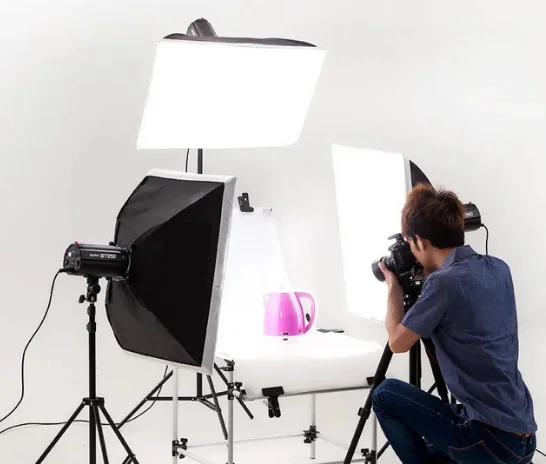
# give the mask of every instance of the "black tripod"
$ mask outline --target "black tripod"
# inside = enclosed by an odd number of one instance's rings
[[[197,394],[194,396],[177,396],[176,401],[186,401],[199,402],[217,413],[224,439],[228,440],[228,432],[218,398],[224,396],[229,396],[230,383],[219,367],[214,362],[214,368],[218,375],[224,383],[226,387],[226,391],[217,392],[214,386],[211,376],[206,376],[210,390],[209,394],[203,394],[202,374],[197,374]],[[155,396],[173,375],[175,371],[171,370],[164,377],[129,413],[118,425],[119,430],[132,419],[135,415],[148,401],[152,402],[165,401],[175,401],[175,398],[171,396]],[[237,400],[249,418],[254,420],[254,416],[241,398],[237,397]]]
[[[411,384],[421,388],[422,363],[421,362],[421,341],[425,347],[435,382],[428,392],[431,393],[436,388],[442,400],[448,402],[448,390],[440,370],[435,354],[435,349],[434,345],[430,339],[422,339],[415,344],[411,349],[409,355],[409,380]],[[352,460],[357,446],[362,434],[365,424],[371,413],[372,407],[372,401],[374,390],[384,381],[393,354],[387,343],[375,373],[367,400],[363,408],[359,410],[358,414],[360,418],[343,464],[350,464]],[[380,451],[364,449],[362,453],[366,463],[370,463],[375,464],[379,458],[389,446],[387,442]],[[407,312],[417,300],[419,296],[418,292],[413,292],[406,295],[404,301],[404,312]]]
[[[102,414],[128,454],[122,464],[138,464],[138,460],[119,431],[104,405],[104,398],[96,397],[96,323],[95,319],[96,311],[95,304],[97,300],[97,296],[101,289],[97,277],[87,277],[87,294],[80,296],[79,302],[83,304],[86,300],[89,304],[87,312],[89,317],[87,327],[89,335],[89,397],[85,398],[73,414],[35,464],[41,464],[77,417],[85,406],[89,406],[89,464],[97,464],[96,442],[97,434],[99,439],[104,464],[109,464],[109,461],[102,426],[100,412]]]

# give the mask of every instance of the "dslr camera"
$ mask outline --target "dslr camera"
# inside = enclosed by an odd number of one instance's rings
[[[390,240],[394,239],[396,241],[388,248],[390,254],[372,262],[372,271],[375,277],[380,281],[386,280],[378,264],[382,261],[388,269],[395,274],[404,292],[409,295],[412,294],[419,296],[422,280],[420,274],[423,270],[422,266],[417,260],[411,251],[409,243],[403,238],[402,234],[398,233],[387,238]]]
[[[420,296],[421,287],[424,279],[420,275],[423,270],[422,266],[417,260],[411,251],[409,243],[404,240],[402,234],[398,233],[387,238],[390,240],[394,239],[396,241],[388,248],[390,254],[377,260],[372,263],[372,271],[375,277],[380,281],[386,280],[378,264],[382,261],[388,269],[395,274],[403,290],[407,296],[416,297]],[[480,212],[476,205],[472,203],[468,203],[464,205],[465,210],[464,219],[465,233],[475,231],[482,227],[481,216]]]

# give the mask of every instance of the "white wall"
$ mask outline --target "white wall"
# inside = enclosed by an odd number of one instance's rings
[[[330,51],[300,144],[292,148],[206,154],[205,170],[239,176],[238,191],[249,191],[254,203],[272,205],[279,218],[279,232],[291,276],[298,285],[315,292],[321,304],[321,325],[345,327],[356,335],[384,340],[383,328],[346,316],[335,206],[329,147],[332,142],[405,153],[420,165],[432,181],[457,191],[465,201],[476,201],[491,232],[490,250],[511,264],[518,295],[522,354],[521,367],[535,397],[539,423],[546,415],[538,350],[546,319],[541,289],[546,269],[543,214],[546,204],[545,170],[546,76],[543,53],[546,6],[541,1],[359,1],[215,1],[133,0],[73,1],[5,0],[0,4],[0,188],[2,203],[0,350],[3,383],[0,415],[18,400],[20,352],[42,315],[52,275],[59,266],[65,246],[73,240],[105,242],[111,239],[116,214],[126,196],[150,167],[183,168],[183,153],[148,153],[135,151],[135,141],[157,39],[170,32],[183,32],[190,21],[205,15],[220,34],[291,37],[311,41]],[[86,388],[86,355],[85,308],[76,302],[86,283],[66,276],[59,281],[50,317],[27,355],[27,398],[10,423],[29,420],[64,420],[78,403]],[[161,375],[162,365],[127,358],[117,347],[102,311],[99,312],[99,384],[116,419],[125,413]],[[138,445],[141,462],[168,462],[169,412],[167,405],[160,405],[126,432]],[[0,461],[32,463],[55,430],[32,428],[0,436]],[[321,417],[340,434],[349,433],[355,422],[359,396],[329,402]],[[75,452],[85,452],[85,428],[77,426],[50,461],[61,464],[73,462]],[[211,414],[191,404],[186,421],[197,420],[201,430],[216,426]],[[304,417],[304,405],[296,401],[286,421]],[[483,251],[483,236],[476,232],[468,240]],[[279,424],[260,419],[262,428],[278,428]],[[193,388],[191,376],[182,381]],[[257,406],[261,418],[266,412]]]

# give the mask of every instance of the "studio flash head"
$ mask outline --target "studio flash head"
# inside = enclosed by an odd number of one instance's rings
[[[129,269],[130,261],[130,256],[129,251],[111,244],[110,246],[85,244],[74,242],[65,251],[63,262],[63,270],[69,274],[86,277],[107,278],[126,278]]]
[[[481,221],[481,215],[479,210],[475,204],[471,203],[464,204],[465,211],[464,216],[465,232],[472,232],[480,229],[483,225]]]

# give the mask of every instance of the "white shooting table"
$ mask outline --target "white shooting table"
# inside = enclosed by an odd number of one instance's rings
[[[228,389],[232,394],[228,394],[228,439],[221,442],[210,442],[193,445],[188,442],[182,443],[178,450],[180,454],[203,464],[234,464],[234,443],[239,442],[301,436],[310,446],[310,458],[315,459],[315,439],[321,439],[341,447],[344,458],[348,446],[326,438],[318,431],[316,421],[316,395],[370,388],[370,380],[374,375],[384,348],[378,343],[359,340],[342,333],[312,331],[305,335],[288,339],[261,336],[222,344],[217,348],[216,363],[220,370],[226,373]],[[310,423],[308,431],[270,437],[234,438],[234,398],[242,401],[267,400],[270,417],[274,416],[279,406],[282,411],[282,397],[310,395],[311,405]],[[211,463],[194,452],[195,448],[226,443],[228,458],[222,463]],[[174,368],[173,441],[178,442],[180,436],[178,429],[178,371]],[[373,417],[373,450],[377,449],[376,421]],[[282,393],[278,398],[272,397],[270,389],[277,389],[282,386]],[[352,462],[362,462],[365,458],[354,458]],[[178,459],[175,454],[173,464]]]

